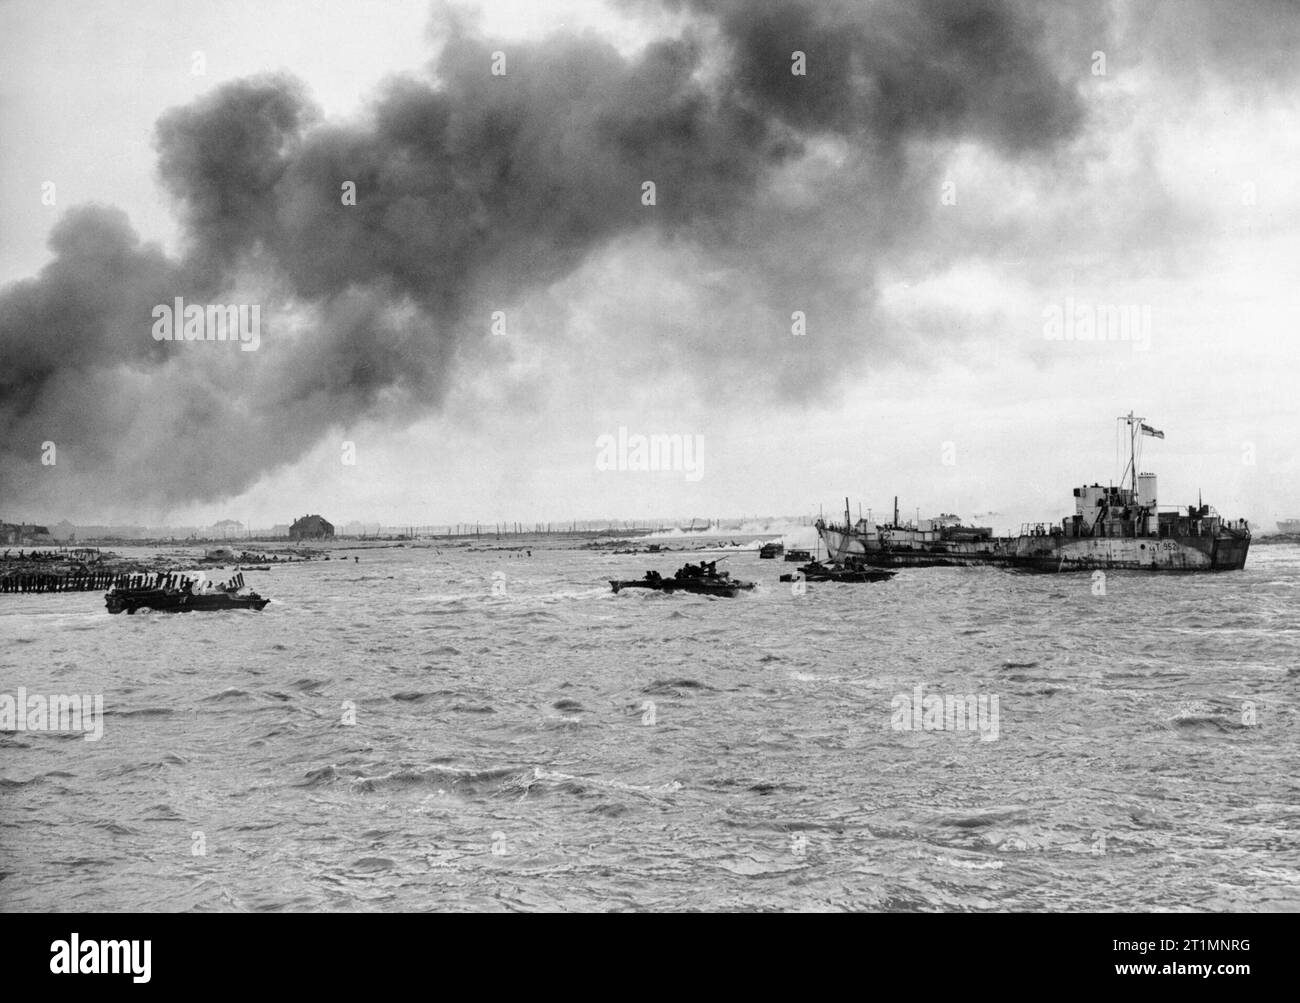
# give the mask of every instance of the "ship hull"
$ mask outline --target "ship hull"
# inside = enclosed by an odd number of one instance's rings
[[[132,615],[140,611],[179,613],[218,611],[237,609],[261,610],[271,601],[254,593],[243,595],[231,594],[223,592],[194,594],[162,589],[145,589],[141,590],[114,590],[106,594],[105,598],[107,611],[112,614],[126,613]]]
[[[1245,565],[1250,539],[1227,534],[1178,538],[1117,538],[1057,539],[1038,537],[1021,537],[1017,542],[1017,552],[1013,566],[1036,571],[1122,570],[1163,571],[1216,571],[1239,570]]]
[[[626,581],[609,580],[614,594],[624,589],[643,589],[667,593],[682,592],[704,595],[726,597],[735,597],[742,591],[748,591],[754,589],[754,583],[734,581],[706,581],[686,579],[672,579],[665,578],[653,581],[643,579]]]
[[[827,548],[830,562],[842,564],[864,563],[871,566],[885,568],[953,566],[996,566],[1008,564],[1014,556],[1010,541],[999,540],[964,543],[958,542],[912,546],[885,544],[828,526],[818,530]]]
[[[1212,571],[1239,570],[1244,566],[1251,538],[1231,533],[1175,538],[1105,537],[1067,539],[1052,535],[1008,537],[968,542],[949,542],[915,545],[892,545],[827,526],[820,531],[833,561],[842,562],[851,559],[877,567],[987,566],[1042,572],[1109,570],[1177,571]]]

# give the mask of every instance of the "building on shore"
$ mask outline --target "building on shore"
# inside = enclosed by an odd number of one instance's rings
[[[335,533],[334,526],[319,515],[313,514],[304,516],[296,520],[289,528],[289,539],[294,540],[309,540],[332,539]]]
[[[0,521],[0,543],[12,545],[42,545],[54,542],[47,527],[33,524],[11,524]]]

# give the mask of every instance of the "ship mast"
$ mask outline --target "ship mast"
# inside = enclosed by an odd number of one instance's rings
[[[1145,419],[1137,416],[1131,411],[1127,416],[1121,416],[1116,420],[1127,422],[1130,436],[1130,458],[1124,472],[1130,473],[1130,489],[1136,497],[1136,442],[1139,430]],[[1124,478],[1122,474],[1120,487],[1123,491]]]

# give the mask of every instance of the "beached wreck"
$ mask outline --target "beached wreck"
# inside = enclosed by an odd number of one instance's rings
[[[139,588],[116,588],[105,595],[106,608],[110,614],[146,612],[198,612],[238,609],[261,610],[271,601],[255,592],[246,590],[242,574],[237,574],[227,583],[198,583],[186,578],[179,585],[153,584]]]

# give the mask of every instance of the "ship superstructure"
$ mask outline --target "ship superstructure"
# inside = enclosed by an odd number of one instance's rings
[[[1252,534],[1245,520],[1228,521],[1207,505],[1160,509],[1156,474],[1138,472],[1140,438],[1146,436],[1163,439],[1163,434],[1132,413],[1117,420],[1127,424],[1131,453],[1119,486],[1094,484],[1074,488],[1075,512],[1057,524],[1025,524],[1017,536],[995,536],[989,527],[964,526],[954,515],[900,524],[896,498],[893,522],[880,525],[867,518],[851,524],[847,501],[844,524],[836,526],[819,519],[815,524],[832,560],[884,566],[985,565],[1043,571],[1107,569],[1160,570],[1236,570],[1244,566]]]

